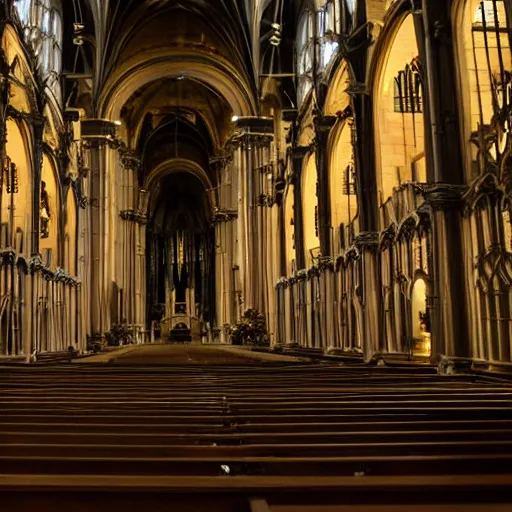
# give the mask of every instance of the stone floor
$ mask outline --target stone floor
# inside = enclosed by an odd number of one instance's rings
[[[246,349],[222,345],[167,344],[158,343],[149,345],[130,346],[111,352],[78,359],[73,362],[84,363],[111,363],[119,365],[144,365],[177,364],[181,365],[194,364],[218,365],[229,364],[244,364],[259,363],[267,361],[272,362],[305,362],[302,358],[274,354],[253,352]]]

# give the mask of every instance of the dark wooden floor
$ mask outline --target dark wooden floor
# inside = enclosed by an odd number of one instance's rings
[[[207,353],[176,364],[162,356],[157,364],[148,365],[145,355],[137,366],[136,352],[124,364],[0,366],[0,509],[18,511],[200,511],[355,511],[512,510],[512,385],[503,382],[465,377],[438,377],[432,368],[399,368],[247,361],[240,357]]]

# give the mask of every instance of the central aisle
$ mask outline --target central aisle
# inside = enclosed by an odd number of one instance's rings
[[[216,365],[261,363],[266,361],[281,362],[303,362],[304,360],[295,357],[253,352],[246,349],[229,346],[215,345],[157,344],[146,345],[128,346],[115,351],[79,359],[75,362],[88,363],[110,363],[122,365],[129,365],[194,364]]]

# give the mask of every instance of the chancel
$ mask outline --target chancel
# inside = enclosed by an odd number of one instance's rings
[[[214,231],[211,223],[213,212],[205,184],[191,173],[178,172],[165,177],[155,197],[151,199],[154,209],[148,222],[148,250],[149,300],[149,315],[157,322],[154,326],[158,331],[161,339],[176,341],[208,341],[209,327],[214,325],[215,288],[214,267],[215,258]]]
[[[281,511],[375,510],[386,504],[396,510],[507,510],[512,471],[512,163],[512,4],[510,0],[0,0],[0,506],[12,510],[222,510]],[[79,505],[80,489],[92,500]]]

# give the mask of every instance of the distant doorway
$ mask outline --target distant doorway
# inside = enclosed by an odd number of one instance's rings
[[[213,323],[215,298],[214,265],[215,247],[214,242],[214,231],[211,225],[212,213],[206,189],[200,180],[191,173],[177,172],[164,177],[152,199],[150,207],[150,217],[147,232],[148,318],[157,336],[163,341],[178,341],[185,342],[200,339],[205,336]]]
[[[431,353],[431,341],[430,324],[427,303],[427,282],[422,278],[418,278],[414,283],[412,291],[412,316],[413,342],[412,351],[414,356],[421,356],[430,357]]]

